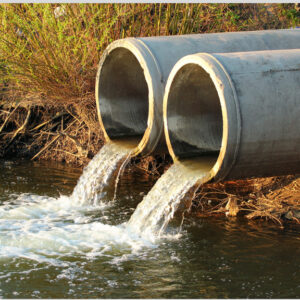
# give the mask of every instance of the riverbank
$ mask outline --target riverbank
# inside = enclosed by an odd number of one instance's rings
[[[53,160],[65,163],[72,166],[83,167],[87,165],[92,158],[100,149],[104,143],[98,122],[95,108],[86,113],[86,122],[80,121],[76,111],[66,107],[55,108],[51,107],[28,106],[24,105],[2,106],[0,113],[0,154],[1,158],[17,157],[35,160]],[[205,184],[195,192],[189,195],[189,200],[193,199],[190,213],[199,217],[222,216],[229,218],[244,217],[250,220],[269,220],[282,227],[290,222],[300,224],[300,175],[289,175],[279,177],[261,178]],[[170,156],[166,155],[156,155],[143,158],[137,157],[131,160],[127,167],[131,171],[138,170],[157,179],[165,172],[172,162]]]

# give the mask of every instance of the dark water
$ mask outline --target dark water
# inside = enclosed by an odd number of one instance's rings
[[[247,298],[300,298],[300,232],[291,228],[283,230],[269,224],[253,222],[249,223],[243,220],[228,220],[224,218],[188,218],[184,220],[181,236],[171,234],[155,244],[148,244],[126,233],[118,224],[128,221],[136,206],[153,184],[152,178],[138,173],[126,174],[121,178],[116,202],[103,207],[87,208],[68,214],[69,206],[63,208],[64,213],[60,215],[55,205],[51,206],[62,195],[70,195],[81,173],[79,169],[66,167],[60,164],[19,161],[0,161],[0,243],[0,297],[9,298],[198,298]],[[129,238],[130,245],[121,240]],[[45,199],[49,203],[49,207],[45,209]],[[57,202],[60,206],[67,197]],[[99,247],[92,243],[100,243]]]

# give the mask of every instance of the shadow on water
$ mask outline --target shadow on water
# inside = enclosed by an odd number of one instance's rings
[[[247,297],[256,298],[297,298],[300,294],[300,238],[299,231],[291,229],[282,230],[267,223],[248,222],[242,219],[208,218],[199,218],[189,217],[184,220],[181,236],[162,240],[155,245],[140,248],[136,251],[125,245],[119,247],[109,242],[91,257],[78,252],[62,253],[58,256],[49,254],[46,260],[36,259],[32,256],[5,256],[0,244],[0,297],[9,298],[29,298],[33,297],[52,298],[207,298]],[[9,201],[11,194],[28,193],[56,197],[60,194],[70,195],[81,173],[81,169],[69,168],[60,164],[36,163],[25,161],[0,161],[1,166],[0,177],[0,201]],[[106,224],[116,225],[127,221],[137,205],[154,183],[153,179],[138,173],[125,172],[120,181],[116,202],[102,210],[88,211],[84,214],[90,214],[93,222],[99,220]],[[79,223],[79,229],[86,225]],[[0,235],[4,234],[0,227]]]

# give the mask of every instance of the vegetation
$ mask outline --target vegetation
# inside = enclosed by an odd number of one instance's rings
[[[290,175],[287,176],[230,181],[220,183],[208,184],[201,186],[194,196],[193,210],[198,216],[223,215],[225,214],[227,217],[234,218],[239,215],[244,215],[248,219],[265,219],[270,220],[283,227],[284,223],[292,222],[300,224],[300,175]]]
[[[277,28],[287,28],[299,25],[299,12],[294,4],[88,4],[0,4],[0,104],[2,109],[0,113],[0,157],[9,153],[45,158],[54,156],[53,150],[58,159],[76,162],[81,164],[85,162],[87,157],[93,155],[101,145],[102,136],[98,124],[96,113],[94,94],[95,75],[100,57],[106,46],[115,39],[136,36],[148,36],[264,29]]]
[[[80,107],[93,103],[95,72],[102,52],[109,43],[116,39],[133,36],[147,36],[229,31],[268,29],[269,28],[286,28],[299,25],[299,14],[293,4],[266,5],[260,4],[92,4],[63,4],[59,5],[47,4],[1,4],[0,9],[0,16],[1,20],[0,31],[1,82],[10,85],[14,92],[10,97],[18,101],[26,95],[26,99],[39,99],[42,103],[58,105],[80,103]]]

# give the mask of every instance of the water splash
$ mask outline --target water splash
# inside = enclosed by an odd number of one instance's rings
[[[22,258],[59,266],[64,264],[69,267],[68,257],[73,256],[81,257],[87,259],[92,259],[100,256],[113,257],[120,257],[125,256],[129,258],[133,256],[144,247],[154,247],[156,246],[136,235],[129,232],[126,228],[124,224],[114,225],[107,224],[107,214],[112,213],[108,210],[114,205],[111,203],[102,203],[99,205],[81,205],[72,201],[71,197],[61,196],[58,198],[28,194],[21,194],[9,202],[0,206],[0,267],[1,261],[9,259]]]
[[[16,197],[14,196],[0,206],[0,260],[9,258],[21,257],[51,264],[69,263],[63,258],[77,255],[89,258],[100,256],[123,257],[129,257],[146,247],[156,247],[158,239],[170,238],[177,239],[178,235],[166,234],[165,229],[172,218],[181,201],[193,185],[205,178],[212,165],[208,166],[207,161],[192,165],[176,163],[160,178],[152,189],[139,205],[128,222],[117,225],[107,224],[106,210],[110,207],[118,204],[111,201],[102,201],[106,196],[106,192],[113,187],[111,180],[119,165],[125,166],[130,156],[132,147],[116,144],[106,144],[84,170],[71,196],[61,196],[57,198],[27,194],[21,194]]]
[[[71,200],[82,205],[88,203],[93,205],[97,205],[106,195],[105,188],[111,183],[111,179],[113,174],[121,162],[129,157],[132,150],[133,149],[120,144],[114,143],[106,143],[90,162],[86,167],[83,172],[71,196]]]
[[[88,256],[95,256],[100,253],[110,251],[115,245],[119,245],[134,252],[143,242],[128,235],[123,225],[115,226],[105,224],[106,219],[105,210],[112,205],[112,201],[102,201],[107,198],[107,192],[113,185],[112,181],[114,173],[123,161],[127,161],[133,148],[132,145],[121,143],[108,143],[102,147],[98,154],[93,158],[83,172],[70,196],[61,196],[57,198],[30,194],[11,195],[9,201],[5,201],[0,207],[0,260],[9,257],[20,257],[52,263],[59,263],[59,260],[52,258],[57,256],[74,254]]]

